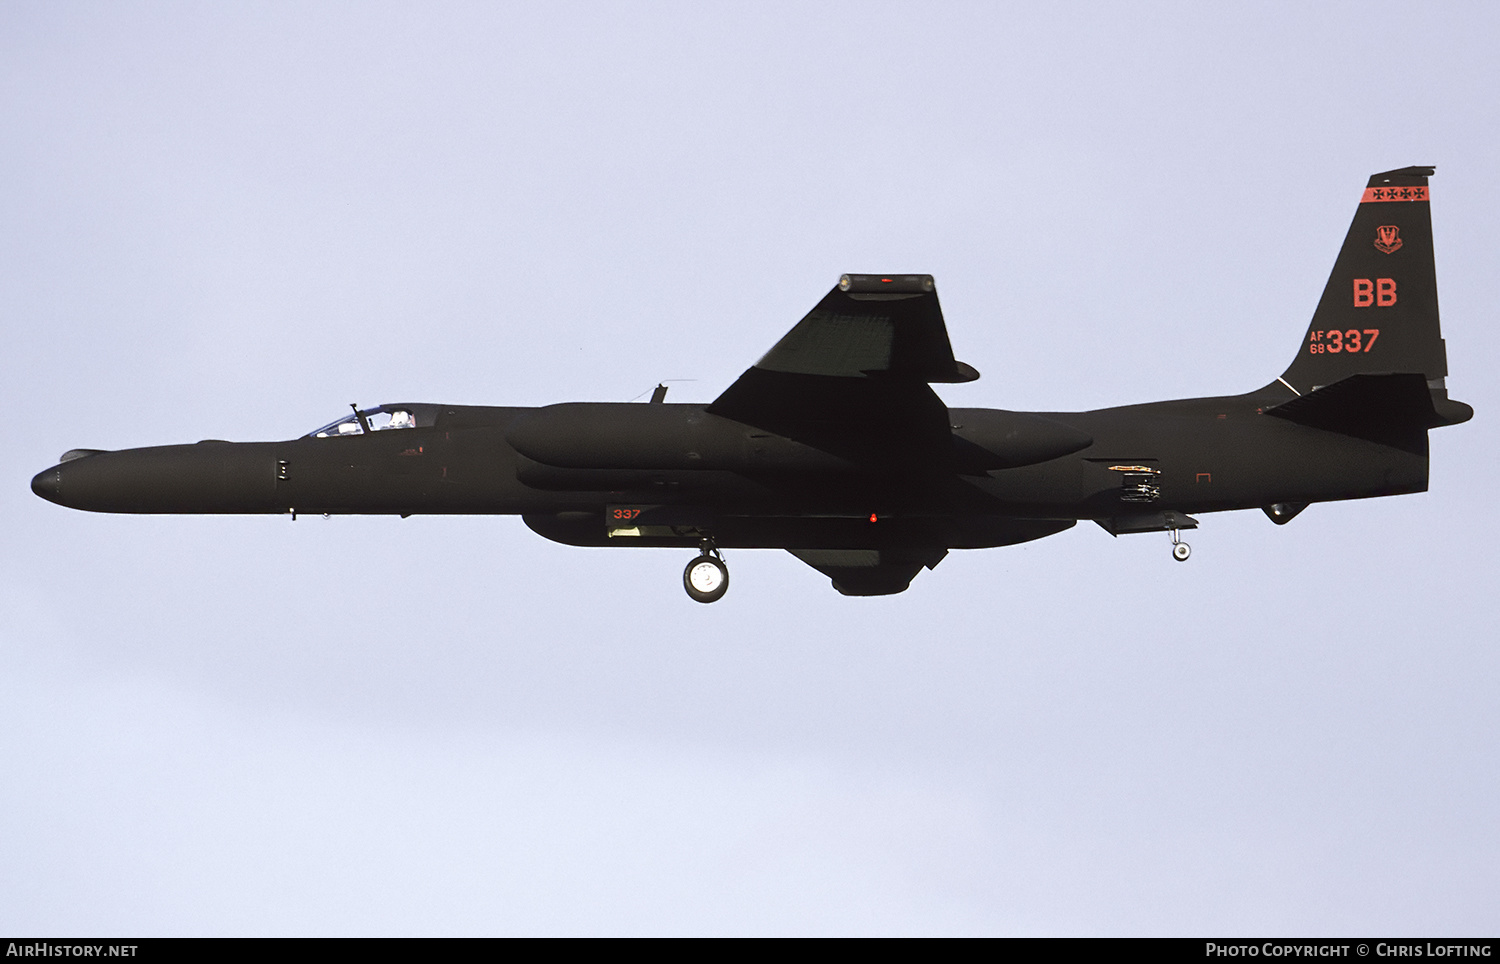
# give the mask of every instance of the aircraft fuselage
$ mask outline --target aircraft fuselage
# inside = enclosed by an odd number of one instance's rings
[[[1265,416],[1268,401],[1253,394],[1154,403],[1075,413],[1022,413],[982,409],[949,409],[952,447],[921,461],[881,461],[877,436],[841,455],[706,412],[704,405],[577,403],[536,409],[441,406],[434,426],[264,443],[205,442],[84,454],[38,474],[32,488],[53,502],[89,511],[138,513],[516,514],[573,544],[697,545],[696,529],[713,530],[720,547],[785,547],[788,529],[839,531],[838,546],[882,543],[893,530],[919,524],[942,527],[952,547],[977,547],[1018,541],[986,532],[1006,521],[1068,522],[1149,516],[1167,510],[1195,513],[1424,491],[1427,486],[1427,450],[1412,451]],[[1157,497],[1135,503],[1122,501],[1122,467],[1152,469]],[[652,507],[645,521],[606,517],[613,506]],[[654,534],[609,536],[613,530],[644,528]],[[819,535],[808,544],[829,548]]]

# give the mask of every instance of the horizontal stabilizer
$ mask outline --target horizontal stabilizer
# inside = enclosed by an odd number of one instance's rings
[[[1419,373],[1360,373],[1263,411],[1268,415],[1311,427],[1388,445],[1418,454],[1427,452],[1426,430],[1463,420],[1461,411],[1439,413],[1425,377]],[[1441,398],[1445,408],[1457,406],[1472,413],[1468,406]]]

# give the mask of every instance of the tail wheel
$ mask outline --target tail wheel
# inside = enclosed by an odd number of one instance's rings
[[[729,574],[726,566],[721,559],[704,553],[692,560],[685,569],[683,577],[684,587],[688,595],[694,600],[701,603],[712,603],[723,597],[727,591],[729,582]]]

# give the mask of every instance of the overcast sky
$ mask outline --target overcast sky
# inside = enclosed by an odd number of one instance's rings
[[[1496,652],[1497,240],[1500,236],[1500,16],[1490,4],[1024,4],[6,4],[0,5],[0,518],[0,930],[17,934],[1492,934],[1500,929],[1500,655]],[[939,390],[951,405],[1057,410],[1252,390],[1291,360],[1371,172],[1432,163],[1437,266],[1454,396],[1477,408],[1473,422],[1433,433],[1430,494],[1312,507],[1283,529],[1256,512],[1204,516],[1187,565],[1172,562],[1163,533],[1113,539],[1092,523],[1026,547],[954,553],[900,596],[852,600],[782,551],[732,551],[733,589],[718,605],[695,605],[680,588],[688,551],[565,548],[536,538],[515,518],[127,517],[72,512],[34,497],[27,484],[67,448],[293,438],[360,404],[407,400],[522,405],[635,398],[671,378],[671,401],[710,401],[850,270],[934,273],[956,353],[985,377]]]

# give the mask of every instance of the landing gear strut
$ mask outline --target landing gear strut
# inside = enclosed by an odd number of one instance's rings
[[[1181,541],[1179,530],[1173,527],[1170,531],[1172,543],[1172,556],[1175,561],[1184,562],[1188,560],[1191,554],[1191,547],[1186,543]]]
[[[684,587],[688,595],[694,600],[701,603],[712,603],[723,597],[727,591],[729,582],[729,573],[720,553],[711,539],[705,538],[700,545],[700,554],[687,565],[683,577]]]

